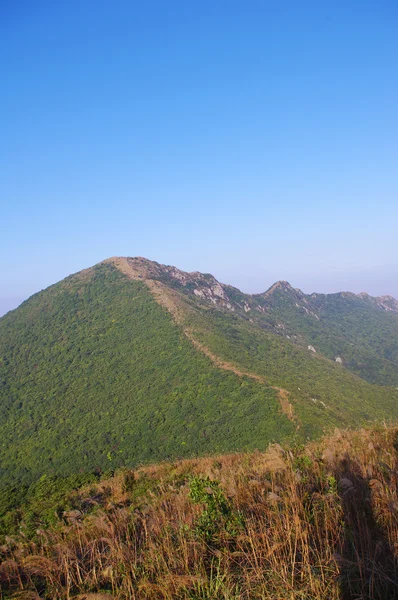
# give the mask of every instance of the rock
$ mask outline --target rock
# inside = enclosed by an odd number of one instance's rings
[[[316,352],[315,348],[311,345],[308,345],[308,350],[312,351],[312,352],[316,353]]]
[[[337,356],[335,359],[336,363],[342,364],[343,361],[342,360],[340,356]]]
[[[81,520],[83,516],[82,512],[79,510],[71,510],[69,511],[64,511],[63,514],[64,520],[65,518],[68,523],[76,523],[76,522]]]

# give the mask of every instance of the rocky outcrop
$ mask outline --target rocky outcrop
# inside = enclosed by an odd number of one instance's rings
[[[112,262],[122,271],[132,277],[138,279],[159,281],[173,286],[189,294],[194,294],[197,298],[210,303],[220,308],[224,308],[231,311],[235,310],[236,304],[231,301],[222,284],[213,276],[209,274],[203,274],[199,272],[185,272],[173,266],[163,265],[153,261],[140,257],[115,257],[103,262]]]
[[[372,303],[382,310],[390,312],[398,313],[398,300],[394,298],[394,297],[390,295],[386,295],[377,297],[373,297],[365,292],[360,293],[356,296]]]

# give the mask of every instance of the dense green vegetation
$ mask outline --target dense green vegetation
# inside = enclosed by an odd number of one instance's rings
[[[144,281],[130,279],[112,263],[103,263],[73,276],[31,297],[19,308],[0,319],[0,514],[5,515],[0,525],[3,534],[21,522],[21,506],[26,529],[50,520],[67,508],[61,500],[61,495],[118,468],[169,459],[241,450],[265,449],[269,442],[320,436],[326,427],[358,425],[373,420],[394,420],[398,419],[397,358],[396,314],[381,310],[373,300],[348,294],[305,296],[289,287],[277,286],[271,295],[251,296],[225,285],[233,310],[210,295],[220,285],[209,275],[176,273],[139,258],[136,263],[145,277],[157,279],[179,314],[177,321],[155,298]],[[288,417],[283,414],[277,387],[287,391],[294,413]],[[234,368],[254,376],[239,375],[228,369]],[[307,349],[309,342],[317,348],[316,355]],[[343,366],[334,361],[336,354],[343,358]],[[204,352],[191,341],[201,342]],[[228,361],[227,370],[219,361]]]
[[[65,476],[79,471],[87,472],[167,458],[241,449],[265,448],[270,439],[281,439],[292,434],[295,428],[280,411],[275,391],[259,383],[215,368],[209,359],[195,349],[173,322],[169,314],[157,304],[144,283],[129,280],[112,266],[103,264],[71,277],[30,298],[20,308],[0,319],[0,380],[2,385],[0,407],[0,465],[1,481],[29,484],[44,474]]]
[[[301,433],[311,436],[319,435],[325,427],[357,424],[376,419],[398,419],[398,393],[396,389],[372,385],[345,369],[340,365],[302,348],[283,338],[263,330],[250,322],[239,317],[214,309],[195,308],[189,311],[190,324],[195,328],[196,337],[219,356],[243,368],[264,376],[270,384],[286,388],[290,393],[290,398],[301,421]]]
[[[305,295],[290,288],[287,292],[283,289],[276,289],[267,299],[260,295],[255,297],[259,305],[268,307],[266,312],[258,315],[260,322],[273,325],[281,322],[285,327],[279,331],[285,335],[296,336],[297,341],[303,345],[311,344],[324,355],[333,360],[338,356],[342,358],[344,366],[371,383],[394,386],[398,386],[398,313],[380,309],[372,298],[356,296],[349,293]]]
[[[233,287],[226,285],[222,286],[233,309],[234,314],[264,330],[289,340],[299,346],[307,349],[308,345],[314,346],[317,352],[334,361],[338,356],[342,361],[344,367],[369,382],[385,386],[398,386],[398,303],[391,297],[373,298],[365,294],[357,295],[347,292],[331,294],[315,294],[307,295],[293,288],[286,282],[277,282],[269,291],[262,294],[248,295]],[[198,304],[198,296],[191,293],[198,287],[204,289],[218,283],[211,275],[192,273],[185,280],[164,271],[159,264],[152,276],[180,292]],[[215,297],[217,308],[224,308]],[[199,301],[199,305],[206,306],[206,301]]]
[[[97,482],[100,478],[100,472],[95,473],[78,473],[63,477],[54,475],[50,476],[44,474],[40,478],[29,485],[18,484],[14,486],[3,486],[0,490],[0,539],[4,539],[5,536],[14,535],[20,532],[22,527],[25,535],[31,536],[35,534],[38,528],[51,526],[58,523],[66,510],[74,508],[73,499],[73,493],[85,485]],[[112,473],[107,472],[108,476]]]

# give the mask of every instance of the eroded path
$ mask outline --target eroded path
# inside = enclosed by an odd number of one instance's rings
[[[193,330],[185,325],[184,318],[184,312],[178,304],[177,298],[173,298],[174,292],[159,281],[149,278],[145,269],[141,269],[131,265],[126,257],[118,257],[104,261],[113,264],[123,273],[132,280],[139,280],[146,284],[157,302],[166,309],[171,315],[175,323],[179,325],[185,335],[195,348],[208,357],[217,368],[231,372],[240,377],[247,377],[268,386],[277,391],[280,405],[282,413],[290,420],[298,424],[298,420],[294,413],[293,407],[289,400],[289,392],[282,388],[275,386],[270,386],[264,377],[249,371],[243,370],[239,368],[234,364],[224,360],[215,354],[206,346],[195,338]]]

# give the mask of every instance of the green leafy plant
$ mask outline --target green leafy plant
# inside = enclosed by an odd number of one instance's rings
[[[203,504],[204,508],[195,525],[195,531],[209,543],[214,543],[222,530],[225,530],[230,536],[236,536],[243,526],[242,516],[233,509],[232,505],[225,495],[220,486],[219,482],[212,480],[208,477],[202,477],[194,476],[189,481],[190,490],[189,495],[191,500],[196,503]]]

